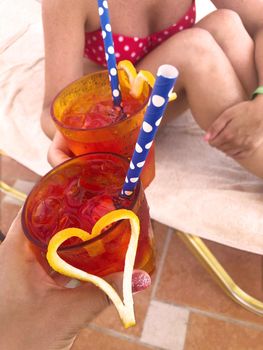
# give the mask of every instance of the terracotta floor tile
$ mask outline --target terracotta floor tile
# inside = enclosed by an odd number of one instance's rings
[[[171,240],[157,294],[157,299],[182,305],[186,305],[208,311],[222,314],[226,316],[253,322],[263,325],[263,319],[247,311],[227,297],[221,289],[217,285],[196,259],[179,239],[175,234]],[[206,241],[225,268],[231,274],[233,279],[247,292],[263,301],[262,282],[262,264],[261,257],[255,254],[251,254],[214,243]]]
[[[137,294],[134,296],[136,317],[137,322],[136,326],[126,330],[122,326],[118,316],[113,306],[106,309],[102,314],[98,316],[94,323],[98,326],[109,328],[114,330],[135,336],[140,337],[143,327],[144,321],[148,308],[150,300],[152,288],[148,288],[147,290]],[[157,268],[151,277],[152,277],[152,284],[155,284],[155,279],[159,264],[160,256],[161,256],[165,240],[167,236],[168,227],[157,222],[152,221],[156,247],[156,264]]]
[[[192,313],[190,315],[184,350],[258,350],[262,350],[263,346],[263,331],[248,327],[235,323],[231,323]]]
[[[85,349],[101,350],[149,350],[149,348],[136,342],[136,343],[129,340],[126,340],[108,335],[102,332],[95,331],[97,330],[88,329],[83,330],[75,341],[73,346],[70,350],[87,350]]]
[[[156,264],[156,268],[152,276],[152,284],[156,283],[155,282],[155,279],[159,269],[160,265],[160,260],[162,255],[165,242],[167,238],[168,229],[169,229],[167,226],[160,223],[156,221],[152,220],[152,226],[154,234],[154,238],[156,249],[156,255],[155,260]]]
[[[16,182],[21,180],[35,183],[40,177],[36,174],[30,170],[9,157],[7,156],[1,156],[0,165],[1,168],[0,179],[5,182],[10,186],[13,186]],[[14,218],[18,212],[23,203],[18,201],[14,201],[12,202],[11,198],[4,194],[0,192],[0,229],[6,234]]]
[[[151,292],[151,288],[135,295],[134,298],[135,308],[136,322],[136,326],[132,327],[128,329],[124,329],[117,313],[117,312],[113,306],[111,306],[103,311],[97,318],[93,321],[96,326],[107,328],[123,333],[127,335],[132,335],[138,337],[140,337],[143,327],[144,322],[149,305]]]
[[[165,240],[167,236],[167,233],[169,229],[169,227],[158,222],[154,220],[152,220],[152,226],[154,234],[156,244],[157,254],[157,264],[161,255]]]
[[[183,350],[184,346],[186,332],[187,328],[187,324],[189,315],[189,311],[185,308],[175,306],[153,300],[152,300],[149,308],[142,333],[141,340],[145,343],[165,349],[170,350]]]
[[[0,194],[0,230],[6,235],[10,226],[17,214],[21,206],[8,203],[3,203],[3,198],[4,196],[1,192]]]
[[[41,177],[24,166],[7,156],[1,156],[1,172],[0,177],[1,175],[1,180],[6,182],[9,185],[13,185],[16,180],[18,179],[36,182],[36,181]]]

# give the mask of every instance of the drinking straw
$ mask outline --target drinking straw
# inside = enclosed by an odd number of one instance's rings
[[[153,88],[144,118],[135,147],[135,148],[121,193],[122,196],[130,196],[133,192],[139,179],[141,172],[159,126],[161,121],[169,99],[169,95],[173,88],[178,75],[178,70],[174,67],[170,65],[161,65],[158,70],[156,81]]]
[[[120,106],[122,101],[120,88],[118,76],[117,71],[116,57],[115,56],[114,45],[111,28],[108,7],[108,1],[104,0],[98,0],[98,9],[104,45],[105,56],[107,64],[108,69],[112,95],[114,106]]]

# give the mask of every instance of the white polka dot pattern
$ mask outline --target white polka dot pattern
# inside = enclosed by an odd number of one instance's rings
[[[152,141],[147,144],[145,146],[146,149],[150,149],[150,147],[151,147],[153,142]],[[158,126],[157,124],[156,126]]]
[[[147,133],[151,132],[153,129],[151,125],[145,121],[144,121],[142,126],[143,130]]]
[[[120,93],[119,90],[115,89],[113,91],[113,95],[114,97],[118,97]]]
[[[112,34],[112,31],[110,23],[108,7],[108,2],[105,0],[98,0],[98,10],[100,18],[101,30],[104,46],[105,55],[105,59],[107,63],[107,67],[109,72],[109,79],[111,87],[113,101],[115,106],[121,106],[121,95],[120,88],[117,71],[117,66],[115,54],[114,45]],[[97,62],[102,60],[99,60],[101,50],[102,46],[100,45],[95,49],[93,46],[92,51],[97,57]],[[94,41],[97,41],[96,35]],[[92,37],[94,37],[94,32]]]
[[[142,168],[144,166],[145,162],[146,161],[141,161],[143,162],[138,162],[137,165],[138,168]]]
[[[111,68],[110,70],[110,74],[113,76],[114,76],[118,73],[117,72],[116,68]]]
[[[169,98],[169,94],[174,85],[178,75],[178,71],[175,67],[168,65],[164,65],[158,68],[158,74],[150,97],[149,102],[135,147],[134,151],[123,187],[121,194],[124,196],[128,196],[132,194],[136,186],[148,154],[161,121],[162,117],[167,105]]]
[[[162,118],[161,116],[155,123],[156,126],[159,126],[161,122]],[[169,97],[169,94],[168,95]]]
[[[136,144],[135,149],[137,153],[142,153],[143,151],[142,147],[137,143]]]
[[[164,97],[158,95],[154,95],[152,98],[152,104],[156,107],[161,107],[165,102],[165,98],[162,98]]]
[[[114,47],[113,46],[109,46],[107,51],[108,51],[109,54],[114,54]]]
[[[106,40],[106,38],[109,34],[113,37],[115,52],[115,56],[118,62],[121,60],[127,59],[135,64],[142,59],[157,46],[178,32],[194,26],[196,14],[195,11],[195,1],[193,1],[190,7],[178,22],[163,30],[152,34],[146,37],[131,37],[112,33],[109,21],[107,24],[110,26],[102,27],[103,33],[99,30],[94,32],[85,34],[85,55],[92,60],[105,66],[108,63],[105,59],[104,53],[99,47],[103,45],[103,39]],[[108,5],[107,1],[99,1],[99,12],[103,17],[108,10]],[[94,35],[97,39],[93,39]]]
[[[110,24],[106,24],[105,27],[105,28],[107,32],[111,32],[111,25]]]

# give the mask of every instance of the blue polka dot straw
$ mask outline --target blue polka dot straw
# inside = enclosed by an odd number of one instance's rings
[[[125,196],[129,196],[133,193],[146,160],[148,154],[161,121],[169,99],[169,95],[172,91],[176,80],[178,76],[178,70],[174,67],[170,65],[161,65],[158,70],[156,81],[153,88],[144,118],[135,147],[135,148],[125,180],[122,190],[121,195]]]
[[[109,16],[108,3],[106,0],[98,0],[98,10],[100,18],[101,27],[104,44],[104,48],[106,61],[109,74],[109,78],[111,87],[113,101],[115,106],[120,106],[122,98],[121,99],[121,94],[118,76],[117,71],[116,57],[115,56],[114,45],[111,28]]]

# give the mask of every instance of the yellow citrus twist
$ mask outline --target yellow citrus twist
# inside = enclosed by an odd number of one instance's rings
[[[145,82],[147,83],[153,88],[155,82],[155,78],[151,72],[144,70],[140,70],[138,74],[135,68],[132,63],[128,60],[123,60],[118,63],[119,75],[119,79],[121,83],[122,86],[124,86],[130,90],[130,94],[135,98],[139,98],[141,95],[143,91],[143,86]],[[169,101],[174,101],[177,97],[177,96],[175,92],[171,92],[169,96]]]
[[[91,234],[79,228],[69,228],[59,231],[51,238],[49,243],[46,257],[50,265],[53,269],[61,274],[86,282],[92,283],[98,287],[107,294],[115,306],[123,323],[125,328],[131,327],[136,324],[134,312],[132,289],[132,276],[140,230],[140,225],[138,217],[132,211],[124,209],[120,209],[109,212],[98,220],[94,226]],[[96,276],[74,267],[66,262],[58,255],[57,251],[61,244],[71,237],[78,237],[84,241],[88,241],[100,235],[103,229],[114,222],[125,219],[129,219],[131,227],[131,235],[125,259],[125,263],[123,277],[123,302],[113,287],[101,277]]]

